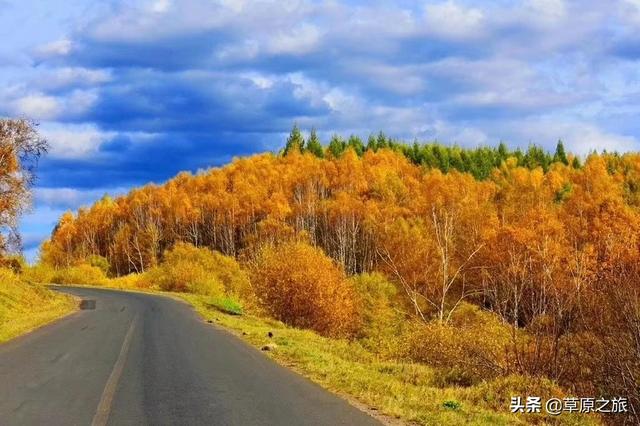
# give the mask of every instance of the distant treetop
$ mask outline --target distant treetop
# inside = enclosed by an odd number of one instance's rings
[[[566,153],[562,140],[558,140],[554,154],[537,145],[531,143],[525,151],[518,148],[512,150],[503,142],[499,143],[497,147],[483,146],[472,148],[464,148],[457,145],[448,145],[436,141],[430,142],[418,142],[417,140],[410,144],[400,140],[389,138],[381,130],[377,135],[371,134],[368,138],[366,144],[356,135],[349,136],[348,140],[337,134],[333,134],[328,144],[324,146],[318,136],[316,128],[312,128],[309,139],[306,143],[297,124],[294,124],[282,153],[287,155],[294,151],[299,152],[308,152],[318,157],[323,158],[327,156],[336,158],[341,156],[346,150],[351,149],[360,157],[367,151],[377,151],[381,149],[388,149],[401,153],[413,163],[429,168],[436,168],[446,173],[451,170],[470,173],[477,179],[485,179],[489,177],[493,169],[500,166],[503,162],[510,158],[514,158],[518,166],[534,169],[540,167],[546,173],[553,163],[560,163],[577,168],[581,168],[581,161],[577,156]]]

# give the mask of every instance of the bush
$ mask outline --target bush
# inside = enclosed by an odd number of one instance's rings
[[[149,289],[153,287],[147,275],[148,274],[144,274],[133,273],[123,276],[109,279],[109,286],[111,287],[123,289]]]
[[[105,257],[97,255],[92,255],[88,257],[86,261],[89,265],[97,267],[101,269],[105,275],[105,276],[109,274],[110,270],[110,265],[108,261]]]
[[[21,278],[27,282],[33,283],[44,284],[51,283],[54,275],[55,275],[55,271],[52,266],[42,263],[38,263],[38,264],[24,268],[21,274]]]
[[[426,324],[422,322],[415,322],[409,329],[405,338],[406,350],[411,359],[440,369],[440,386],[455,385],[469,386],[483,379],[494,378],[508,371],[506,356],[511,334],[509,327],[501,322],[494,314],[482,311],[478,306],[463,303],[457,310],[450,323],[431,322]]]
[[[356,292],[360,311],[361,327],[358,334],[365,344],[371,348],[383,349],[379,345],[395,345],[393,337],[397,335],[404,318],[394,307],[397,301],[397,288],[382,275],[377,273],[355,275],[350,280]],[[386,348],[391,351],[397,348]]]
[[[253,269],[252,280],[257,296],[264,309],[277,319],[296,327],[313,329],[324,335],[344,336],[353,334],[358,326],[359,320],[356,307],[356,297],[352,284],[346,280],[343,271],[319,249],[302,242],[290,242],[274,247],[266,247],[260,253]]]
[[[58,270],[54,273],[51,279],[51,282],[57,284],[67,284],[90,285],[105,285],[108,280],[104,272],[98,267],[83,263],[75,266]]]
[[[222,297],[226,295],[233,295],[246,299],[250,299],[252,291],[248,276],[240,267],[234,259],[205,248],[198,248],[188,243],[177,243],[173,248],[165,252],[162,263],[148,272],[149,283],[165,291],[187,292],[217,297]]]

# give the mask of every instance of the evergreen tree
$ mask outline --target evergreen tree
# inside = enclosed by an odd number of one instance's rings
[[[352,134],[349,138],[348,143],[348,147],[352,148],[356,153],[358,156],[362,156],[364,152],[365,148],[363,143],[361,139],[357,136]]]
[[[381,131],[380,131],[377,137],[376,143],[377,145],[377,149],[382,149],[387,148],[389,147],[388,140],[385,134]]]
[[[497,168],[504,161],[509,157],[509,151],[506,145],[502,140],[499,144],[497,151],[497,158],[494,164]]]
[[[339,136],[334,134],[331,139],[328,148],[329,152],[336,158],[340,157],[345,150],[347,146],[344,140]]]
[[[556,147],[555,153],[553,159],[554,162],[560,162],[566,165],[570,164],[569,163],[566,154],[564,146],[562,140],[559,140]]]
[[[293,151],[303,152],[304,146],[304,139],[296,123],[294,125],[286,142],[284,150],[284,155],[287,155]]]
[[[371,134],[368,139],[366,150],[370,150],[374,152],[378,149],[376,137],[372,134]]]
[[[580,157],[575,156],[573,159],[572,163],[572,167],[575,169],[580,169],[582,166],[581,162],[579,158]]]
[[[324,149],[318,137],[316,129],[312,128],[309,138],[306,145],[306,151],[311,153],[317,157],[322,158],[324,157]]]

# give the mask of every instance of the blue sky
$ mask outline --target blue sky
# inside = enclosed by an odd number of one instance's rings
[[[62,212],[90,203],[105,193],[118,194],[150,181],[161,182],[182,170],[196,170],[228,162],[233,156],[278,149],[294,121],[304,128],[317,127],[326,140],[331,132],[365,135],[380,130],[399,138],[443,141],[468,146],[506,141],[513,146],[527,146],[531,141],[551,149],[561,137],[572,152],[585,153],[592,149],[638,150],[640,95],[640,0],[408,1],[212,0],[66,1],[0,0],[0,116],[24,116],[37,120],[51,145],[50,154],[41,161],[33,211],[21,221],[26,253],[31,260]]]

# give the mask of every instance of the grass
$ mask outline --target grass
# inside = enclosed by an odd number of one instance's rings
[[[33,330],[65,315],[75,310],[77,304],[72,297],[57,293],[39,285],[26,283],[10,271],[0,269],[0,344],[13,338]]]
[[[424,425],[461,425],[565,424],[569,425],[600,424],[598,417],[588,416],[563,415],[555,418],[538,415],[508,413],[510,396],[527,396],[517,392],[521,378],[511,377],[468,387],[442,387],[439,378],[440,372],[426,365],[386,360],[380,358],[356,341],[329,339],[312,332],[288,327],[277,321],[246,315],[227,315],[216,309],[206,297],[189,294],[177,295],[191,304],[202,316],[231,331],[257,348],[273,342],[278,346],[265,354],[278,362],[298,372],[327,389],[364,405],[389,418]],[[272,339],[267,336],[270,331],[274,334]]]

